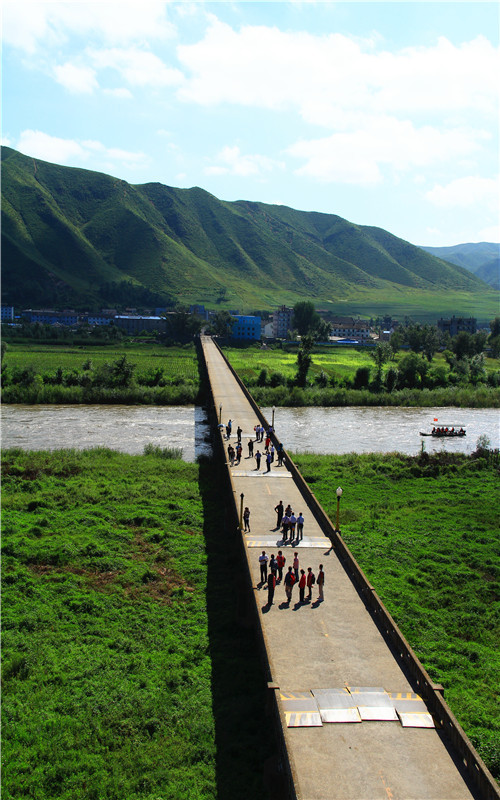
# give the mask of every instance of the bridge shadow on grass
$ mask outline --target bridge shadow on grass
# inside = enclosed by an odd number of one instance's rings
[[[224,472],[217,467],[216,460],[199,460],[199,484],[204,513],[204,530],[207,558],[207,602],[209,643],[212,666],[212,698],[215,727],[216,761],[218,799],[223,800],[242,800],[258,798],[280,800],[284,797],[273,717],[268,705],[266,672],[261,657],[260,641],[255,628],[251,623],[250,604],[251,598],[247,580],[247,568],[231,509],[226,510],[232,498],[228,497]]]

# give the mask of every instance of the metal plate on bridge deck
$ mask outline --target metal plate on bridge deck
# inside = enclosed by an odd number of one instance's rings
[[[331,544],[329,540],[325,539],[319,539],[301,540],[299,543],[285,544],[280,540],[272,537],[266,538],[260,538],[247,536],[246,543],[248,547],[275,548],[279,549],[291,546],[294,548],[330,548]]]
[[[290,692],[280,691],[280,696],[285,716],[287,727],[322,727],[322,722],[316,701],[310,692]]]
[[[289,472],[281,472],[279,473],[271,471],[270,472],[253,470],[247,471],[237,471],[233,469],[231,473],[233,477],[258,478],[284,478],[291,479],[293,475]]]
[[[411,692],[403,693],[388,692],[389,696],[393,703],[400,720],[403,727],[413,727],[434,728],[435,726],[432,716],[428,711],[426,705],[419,695]]]
[[[398,721],[398,716],[392,700],[388,693],[382,688],[349,687],[353,703],[357,705],[361,719],[367,721]]]
[[[326,723],[355,722],[361,722],[361,717],[351,695],[347,689],[311,689],[312,693],[317,701],[322,721]]]

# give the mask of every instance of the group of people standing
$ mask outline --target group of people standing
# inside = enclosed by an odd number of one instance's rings
[[[262,458],[266,466],[266,472],[271,472],[271,466],[277,457],[278,466],[282,466],[284,459],[284,449],[282,443],[278,443],[276,449],[272,442],[273,427],[269,426],[267,431],[262,425],[258,424],[254,426],[255,439],[249,439],[248,446],[248,458],[255,458],[256,464],[255,471],[260,471]],[[229,442],[227,449],[230,466],[239,465],[242,457],[242,446],[241,442],[242,430],[239,425],[236,432],[237,436],[237,442],[235,447]],[[232,420],[229,418],[226,428],[226,439],[230,439],[232,434]],[[264,442],[264,450],[263,454],[258,448],[254,453],[254,443],[259,443]]]
[[[281,529],[283,543],[303,540],[304,517],[301,511],[296,517],[289,503],[285,509],[281,499],[274,509],[277,514],[276,531]]]
[[[312,601],[312,591],[315,583],[318,587],[318,602],[322,602],[324,598],[323,592],[325,576],[323,567],[320,563],[317,578],[310,566],[305,570],[300,568],[299,555],[295,551],[292,564],[288,568],[283,581],[285,589],[286,603],[291,604],[293,586],[297,583],[299,588],[299,604]],[[268,596],[267,605],[272,606],[276,585],[282,582],[286,559],[281,550],[275,555],[268,556],[264,549],[259,557],[260,575],[260,585],[267,584]],[[305,588],[309,590],[306,598],[305,594]]]

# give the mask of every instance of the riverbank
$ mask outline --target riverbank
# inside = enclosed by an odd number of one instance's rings
[[[217,471],[213,462],[204,460],[196,465],[154,456],[127,456],[103,449],[90,451],[28,452],[8,450],[3,453],[3,636],[4,792],[14,799],[34,795],[81,800],[107,792],[117,799],[148,798],[156,792],[181,800],[238,797],[242,781],[253,796],[266,797],[262,782],[263,765],[273,752],[269,719],[254,710],[265,707],[263,678],[253,637],[236,616],[243,565],[234,535],[221,524]],[[343,537],[434,680],[445,686],[445,698],[495,777],[500,778],[499,638],[500,552],[498,526],[499,458],[486,451],[469,458],[460,454],[340,456],[296,455],[294,459],[331,518],[336,519],[336,486],[343,486],[340,519]]]

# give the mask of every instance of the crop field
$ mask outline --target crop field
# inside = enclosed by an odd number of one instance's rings
[[[198,381],[198,362],[194,346],[168,348],[155,345],[120,345],[116,347],[83,346],[79,347],[71,346],[31,345],[27,344],[9,343],[4,362],[12,368],[23,368],[32,365],[40,374],[54,372],[60,367],[64,370],[82,370],[84,364],[90,361],[93,366],[97,367],[126,355],[127,359],[135,366],[138,372],[145,372],[161,367],[167,377],[188,379]]]
[[[498,526],[498,502],[500,487],[498,452],[478,458],[446,454],[411,458],[396,454],[325,456],[297,454],[292,457],[332,520],[336,517],[336,486],[343,487],[340,522],[343,538],[434,681],[444,684],[446,701],[495,777],[500,780],[500,557],[500,534]]]
[[[252,379],[257,379],[262,369],[266,369],[269,373],[280,372],[287,378],[293,378],[297,371],[297,349],[288,351],[279,349],[271,350],[264,350],[256,347],[247,349],[229,348],[224,348],[225,355],[243,380]],[[373,366],[374,362],[369,355],[369,351],[352,348],[332,348],[323,352],[314,351],[309,375],[312,380],[323,371],[330,377],[334,374],[343,377],[352,377],[358,367],[367,366]]]
[[[104,449],[76,452],[3,452],[2,617],[2,787],[4,799],[117,800],[234,800],[243,784],[251,797],[268,798],[263,782],[263,763],[273,763],[275,753],[270,721],[255,709],[265,709],[265,683],[253,634],[237,618],[241,557],[234,535],[220,524],[217,475],[212,464],[187,464],[154,450],[143,456],[129,456]]]

